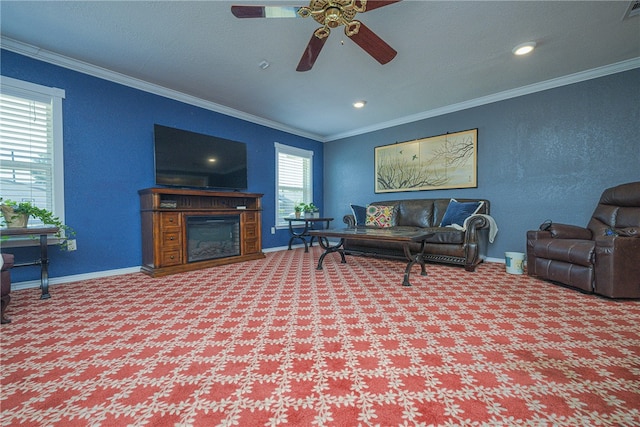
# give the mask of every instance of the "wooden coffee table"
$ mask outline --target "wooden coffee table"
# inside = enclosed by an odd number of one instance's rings
[[[411,286],[409,279],[411,269],[415,263],[419,263],[421,267],[421,275],[427,276],[424,258],[425,239],[433,235],[433,232],[425,231],[410,231],[398,230],[391,228],[387,229],[383,228],[346,228],[339,229],[309,230],[309,235],[318,237],[318,241],[320,245],[325,251],[320,257],[318,262],[317,269],[321,270],[324,259],[327,255],[334,252],[338,252],[341,257],[342,263],[346,263],[345,252],[343,246],[345,239],[352,238],[356,238],[360,240],[368,240],[396,242],[402,244],[404,254],[408,261],[405,271],[402,285],[407,286]],[[413,242],[421,242],[421,246],[419,252],[415,254],[411,253],[409,246]],[[336,245],[330,245],[327,238],[338,238],[341,240]],[[366,252],[356,252],[366,255]]]

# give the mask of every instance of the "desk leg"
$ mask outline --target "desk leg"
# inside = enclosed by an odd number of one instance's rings
[[[315,240],[316,238],[319,243],[320,239],[324,239],[326,243],[325,242],[325,246],[324,246],[320,245],[324,248],[326,246],[329,247],[328,238],[324,237],[324,238],[322,237],[312,236],[310,240],[310,246],[312,246],[314,238]],[[330,227],[330,221],[328,220],[327,219],[325,229],[329,229]]]
[[[413,266],[417,261],[421,267],[421,276],[426,276],[427,275],[425,263],[423,255],[426,242],[422,241],[420,251],[416,255],[412,255],[409,248],[409,243],[404,243],[403,246],[405,257],[409,260],[405,271],[402,286],[411,286],[409,279],[410,273]]]
[[[341,248],[344,242],[344,238],[340,239],[339,243],[334,246],[329,246],[329,242],[328,239],[318,238],[318,244],[326,251],[320,256],[317,267],[317,270],[322,270],[322,266],[324,258],[327,254],[335,252],[339,252],[341,256],[341,262],[346,263],[344,252]]]
[[[305,225],[303,231],[299,233],[296,233],[293,228],[292,223],[293,222],[289,221],[289,230],[291,235],[288,246],[288,250],[292,250],[292,244],[296,239],[300,240],[304,243],[305,247],[305,252],[308,252],[308,246],[307,242],[305,238],[308,234],[308,224],[305,220]]]
[[[48,271],[48,265],[49,263],[48,256],[47,235],[40,235],[40,247],[41,255],[40,259],[41,269],[41,295],[40,299],[47,299],[51,298],[48,288],[49,284]]]

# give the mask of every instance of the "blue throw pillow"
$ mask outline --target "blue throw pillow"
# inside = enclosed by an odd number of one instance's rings
[[[451,199],[440,225],[442,227],[449,226],[455,224],[463,226],[465,219],[474,214],[479,210],[483,203],[484,202],[459,202],[455,199]]]
[[[352,212],[355,218],[356,224],[356,225],[360,225],[364,226],[366,222],[366,208],[362,206],[351,204],[350,207],[351,205]]]

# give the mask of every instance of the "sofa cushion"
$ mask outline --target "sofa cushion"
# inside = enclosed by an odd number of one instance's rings
[[[364,226],[366,223],[366,207],[361,206],[352,204],[350,204],[353,215],[355,219],[355,224],[358,226]]]
[[[407,200],[401,202],[399,205],[397,224],[399,226],[428,227],[432,227],[433,209],[433,203],[423,200]]]
[[[388,227],[392,227],[396,225],[397,211],[396,206],[374,205],[368,205],[366,212],[367,213],[366,220],[366,226],[372,226],[385,228]]]
[[[451,199],[440,225],[442,227],[449,226],[455,224],[463,226],[465,219],[478,212],[481,207],[483,202],[459,202],[455,199]]]
[[[422,231],[431,232],[434,234],[424,240],[428,243],[451,244],[460,244],[464,243],[465,231],[449,227],[419,227],[401,226],[397,226],[396,229],[404,231]]]

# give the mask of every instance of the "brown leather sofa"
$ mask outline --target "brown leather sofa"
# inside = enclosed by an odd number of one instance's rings
[[[527,232],[527,269],[529,275],[534,276],[574,288],[586,293],[593,293],[612,298],[640,298],[640,182],[634,182],[610,188],[604,191],[594,212],[586,228],[563,224],[543,224],[540,230]]]
[[[10,269],[14,266],[14,255],[10,254],[6,254],[2,254],[3,263],[0,274],[0,286],[1,290],[0,294],[1,310],[1,324],[9,323],[11,321],[5,315],[5,311],[10,301],[11,283]]]
[[[428,229],[434,231],[434,235],[427,239],[424,252],[426,262],[445,263],[464,266],[467,271],[474,271],[477,265],[485,259],[489,233],[489,220],[482,215],[490,215],[490,204],[488,200],[478,199],[456,199],[459,203],[484,201],[476,215],[469,219],[465,230],[439,226],[447,210],[451,199],[422,199],[383,201],[372,202],[371,205],[386,206],[396,206],[397,214],[395,227],[405,229]],[[365,255],[401,259],[405,259],[404,251],[401,244],[389,242],[371,241],[352,239],[345,239],[344,246],[345,252],[354,255]],[[343,216],[343,222],[350,227],[356,227],[356,220],[353,214]],[[410,248],[415,254],[420,248],[420,243],[414,243]]]

